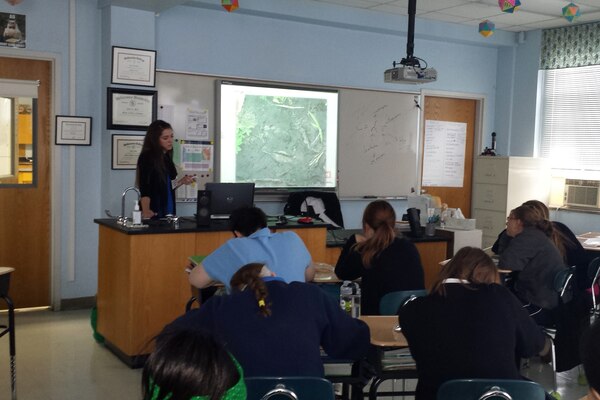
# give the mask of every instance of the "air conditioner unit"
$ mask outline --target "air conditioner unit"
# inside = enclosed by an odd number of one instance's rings
[[[600,208],[600,181],[590,180],[566,179],[565,184],[565,205],[577,207]]]

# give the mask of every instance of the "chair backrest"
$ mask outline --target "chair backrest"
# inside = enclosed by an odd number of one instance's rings
[[[588,268],[588,276],[591,280],[590,289],[592,300],[592,313],[595,315],[598,311],[598,304],[600,292],[600,257],[596,257],[589,263]]]
[[[555,275],[554,284],[554,288],[559,295],[560,301],[565,304],[571,301],[573,297],[573,291],[574,279],[573,281],[575,267],[570,267],[560,271]]]
[[[494,399],[517,400],[545,400],[545,391],[540,385],[532,381],[520,380],[499,380],[477,379],[460,379],[458,380],[450,380],[441,385],[437,394],[437,400],[451,400],[460,399],[479,400]]]
[[[380,315],[397,315],[399,308],[409,301],[417,297],[426,296],[427,292],[424,288],[419,290],[412,290],[398,291],[390,292],[386,294],[380,299],[379,308]]]
[[[302,204],[307,197],[313,197],[322,199],[325,207],[325,214],[334,222],[338,225],[343,228],[344,224],[340,202],[335,192],[313,191],[300,191],[296,192],[292,192],[288,197],[287,202],[284,208],[284,213],[288,215],[301,215],[301,208]]]
[[[275,400],[281,399],[308,400],[314,399],[325,400],[334,400],[335,398],[332,383],[324,378],[316,377],[246,377],[245,381],[247,389],[247,400],[266,400],[270,399]]]

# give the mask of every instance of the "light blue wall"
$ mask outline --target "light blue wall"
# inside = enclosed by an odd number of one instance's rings
[[[61,221],[69,216],[72,206],[65,198],[70,182],[69,167],[70,153],[75,155],[75,273],[75,281],[68,281],[66,273],[67,243],[63,243],[60,255],[61,297],[65,299],[95,295],[97,286],[97,227],[91,219],[104,216],[104,208],[119,214],[121,191],[134,183],[134,171],[111,171],[111,134],[144,134],[132,131],[107,131],[106,126],[106,89],[110,84],[111,45],[157,50],[157,68],[166,70],[290,82],[404,91],[435,90],[477,94],[485,97],[483,146],[490,146],[490,132],[497,131],[499,151],[504,154],[532,155],[537,70],[540,32],[527,32],[525,43],[517,43],[516,34],[499,31],[487,39],[477,34],[476,28],[416,19],[415,55],[426,60],[438,70],[439,81],[423,86],[384,84],[382,72],[406,54],[407,18],[356,9],[346,9],[304,0],[256,0],[232,13],[227,13],[214,2],[194,1],[194,7],[182,6],[164,11],[157,16],[152,12],[115,7],[97,8],[94,0],[76,0],[77,26],[75,114],[93,116],[92,147],[61,147],[58,151],[62,184]],[[61,64],[59,113],[69,113],[69,93],[68,0],[26,1],[15,7],[0,2],[0,11],[27,14],[27,52],[35,51],[56,54]],[[342,209],[347,227],[358,228],[366,201],[342,201]],[[260,203],[268,214],[281,214],[284,205],[276,202]],[[179,205],[179,215],[193,214],[193,205]],[[394,201],[394,207],[399,215],[405,211],[406,201]],[[63,242],[69,237],[66,223],[61,232]]]

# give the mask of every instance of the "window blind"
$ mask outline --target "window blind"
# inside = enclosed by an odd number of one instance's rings
[[[546,70],[540,71],[543,75],[543,81],[540,114],[540,156],[551,159],[551,164],[553,169],[600,171],[600,65],[582,67]]]

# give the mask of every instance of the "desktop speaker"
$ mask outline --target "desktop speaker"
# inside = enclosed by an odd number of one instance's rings
[[[196,218],[197,226],[209,226],[211,221],[211,192],[207,190],[199,190],[197,198],[197,205]]]

